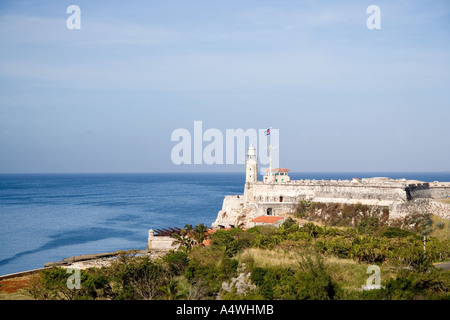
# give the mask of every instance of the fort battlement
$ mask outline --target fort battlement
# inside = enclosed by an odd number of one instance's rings
[[[266,183],[262,182],[246,183],[244,194],[250,200],[262,201],[268,197],[284,197],[281,199],[296,198],[291,201],[310,200],[317,197],[358,199],[401,200],[405,201],[417,198],[433,198],[429,184],[424,182],[414,182],[393,180],[378,182],[380,181],[369,181],[355,182],[348,180],[341,180],[337,181],[329,180],[291,180],[291,181],[279,183]],[[449,188],[445,188],[438,193],[446,194],[449,190]]]

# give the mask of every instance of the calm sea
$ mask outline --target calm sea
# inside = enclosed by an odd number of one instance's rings
[[[44,263],[52,261],[59,261],[67,257],[91,253],[112,252],[118,250],[145,249],[149,228],[182,227],[188,223],[194,225],[201,223],[211,225],[220,209],[225,195],[242,194],[244,186],[245,174],[241,173],[189,173],[183,174],[154,173],[146,174],[0,174],[0,275],[43,267]],[[383,176],[430,181],[450,181],[450,173],[291,173],[292,179],[345,179]]]

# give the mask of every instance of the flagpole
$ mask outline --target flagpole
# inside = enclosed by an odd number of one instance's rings
[[[270,140],[269,145],[269,170],[270,180],[272,180],[272,150],[270,132],[271,127],[269,127],[269,142]]]
[[[269,174],[272,178],[272,163],[271,159],[272,149],[271,145],[269,145]],[[271,178],[270,178],[271,180],[273,179]]]

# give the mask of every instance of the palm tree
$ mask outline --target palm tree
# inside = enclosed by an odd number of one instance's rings
[[[193,229],[192,225],[190,224],[186,224],[184,228],[185,231],[189,234]]]
[[[204,224],[201,223],[194,227],[193,232],[193,236],[196,241],[201,245],[202,245],[203,241],[207,238],[207,234],[206,233],[208,229]]]
[[[360,244],[353,243],[351,250],[351,255],[353,258],[357,258],[359,263],[361,263],[363,256],[363,251]]]
[[[193,245],[193,241],[188,235],[187,231],[183,229],[183,230],[180,231],[180,233],[172,233],[172,237],[179,243],[180,243],[181,248],[183,248],[187,254],[188,253],[189,253]]]
[[[179,297],[178,292],[178,286],[175,280],[170,279],[165,285],[160,288],[161,292],[163,292],[165,295],[167,300],[174,300],[178,298]]]

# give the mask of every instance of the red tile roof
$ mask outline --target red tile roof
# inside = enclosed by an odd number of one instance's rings
[[[252,222],[267,223],[274,223],[282,219],[283,219],[283,217],[275,216],[259,216],[250,221]]]

